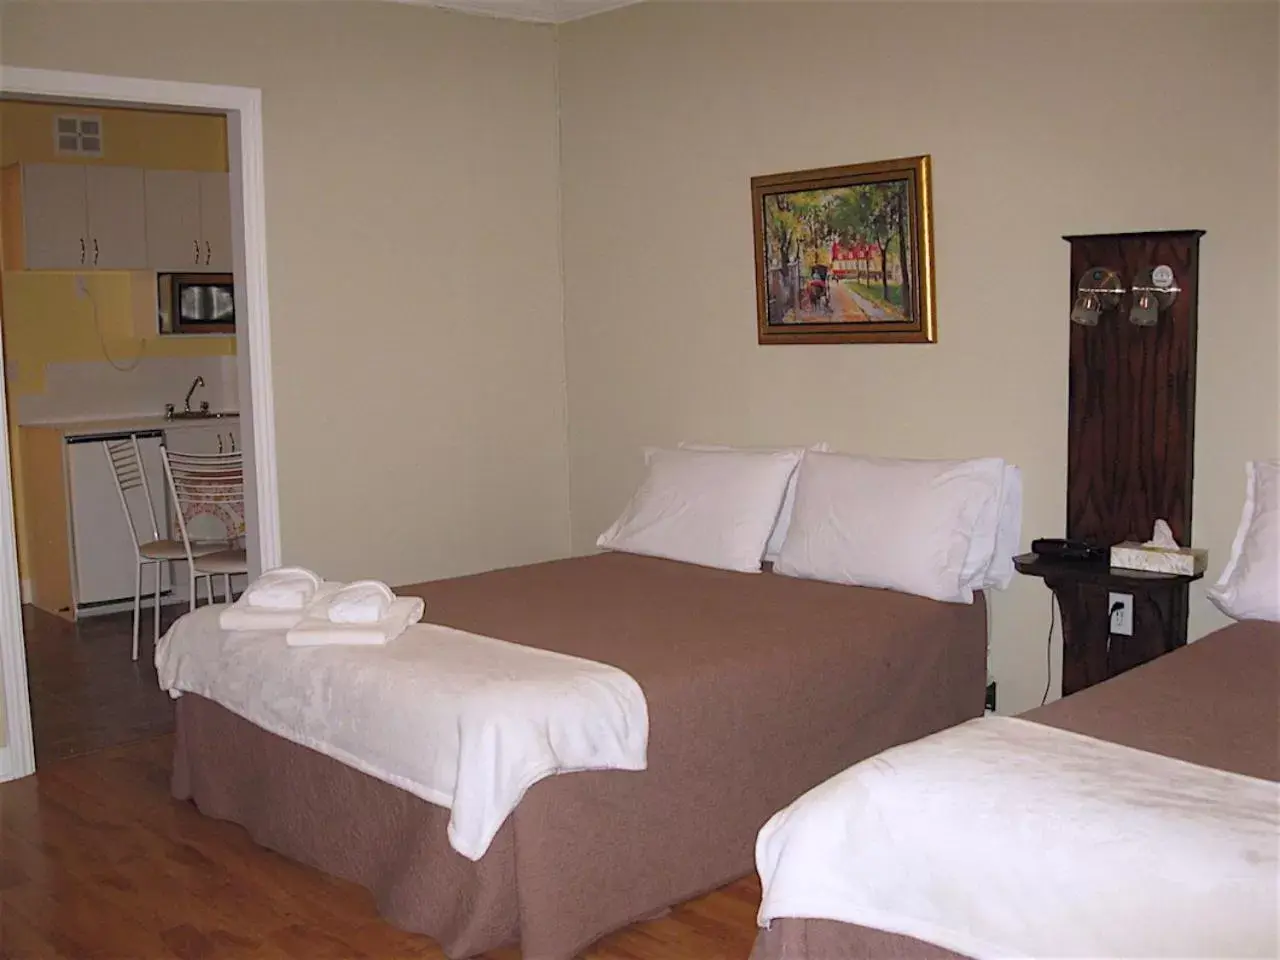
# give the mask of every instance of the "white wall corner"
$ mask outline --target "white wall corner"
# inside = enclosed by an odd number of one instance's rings
[[[0,783],[24,778],[35,773],[34,757],[30,755],[24,760],[14,745],[0,748]]]

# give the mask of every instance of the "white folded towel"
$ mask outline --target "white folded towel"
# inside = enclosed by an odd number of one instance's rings
[[[320,577],[312,571],[301,567],[281,567],[265,573],[248,586],[241,598],[247,606],[268,610],[301,610],[311,603],[321,583]]]
[[[232,604],[222,609],[218,616],[218,626],[226,630],[238,631],[259,630],[287,630],[298,625],[307,615],[307,609],[341,588],[340,582],[326,580],[320,582],[320,586],[311,594],[310,603],[294,609],[263,607],[252,603],[253,595],[247,590]]]
[[[350,583],[343,587],[328,599],[327,618],[334,623],[349,624],[371,624],[383,620],[387,615],[392,603],[397,598],[386,584],[375,580],[365,580]]]
[[[328,617],[328,599],[323,599],[312,605],[305,618],[287,631],[286,644],[297,647],[328,645],[385,645],[405,631],[410,625],[421,620],[424,612],[424,601],[416,596],[394,599],[382,620],[371,623],[336,623]]]

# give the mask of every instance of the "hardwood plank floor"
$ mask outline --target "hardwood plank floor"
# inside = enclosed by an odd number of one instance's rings
[[[151,638],[153,629],[149,610],[143,609],[141,654],[136,662],[131,659],[132,613],[110,614],[69,622],[28,605],[23,607],[24,634],[37,765],[173,731],[174,721],[172,701],[157,684]],[[188,609],[186,605],[168,605],[162,617],[162,630]]]
[[[35,777],[0,785],[0,958],[102,958],[280,958],[284,960],[323,960],[327,958],[444,958],[432,940],[393,928],[378,917],[369,894],[363,889],[293,862],[255,845],[240,827],[201,816],[190,803],[173,800],[168,789],[172,737],[165,736],[43,765]],[[752,876],[652,920],[612,934],[584,955],[589,960],[742,960],[750,952],[760,888]],[[489,954],[488,960],[517,960],[518,950],[506,949]]]

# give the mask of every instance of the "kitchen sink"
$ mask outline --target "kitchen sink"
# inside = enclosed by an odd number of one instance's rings
[[[165,420],[207,420],[238,416],[238,412],[230,411],[210,411],[206,410],[188,411],[170,411],[166,410]]]

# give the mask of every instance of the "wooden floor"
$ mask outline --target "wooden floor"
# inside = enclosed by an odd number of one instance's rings
[[[257,847],[240,827],[201,816],[190,803],[172,800],[168,788],[171,736],[160,737],[43,765],[35,777],[0,785],[0,957],[9,958],[236,958],[443,958],[432,940],[398,930],[378,918],[369,893]],[[742,960],[750,951],[760,887],[753,877],[673,910],[669,915],[613,934],[583,956],[593,960]],[[489,960],[516,960],[519,951],[507,948],[489,955]]]
[[[444,958],[432,940],[395,929],[378,917],[368,892],[257,847],[240,827],[201,816],[191,804],[172,800],[168,787],[174,708],[155,680],[149,618],[144,615],[140,660],[131,661],[131,614],[108,615],[70,623],[27,606],[24,621],[38,774],[26,780],[0,785],[0,958],[181,958],[185,960],[212,958]],[[754,876],[672,911],[669,915],[615,933],[583,956],[592,960],[741,960],[750,953],[760,889]],[[489,960],[517,960],[517,949],[489,954]],[[171,606],[162,627],[186,609]]]
[[[139,661],[131,660],[132,613],[110,614],[69,622],[28,605],[22,608],[35,748],[37,765],[171,732],[174,724],[172,701],[158,686],[154,667],[150,610],[144,610]],[[171,604],[162,615],[162,629],[188,608]]]

